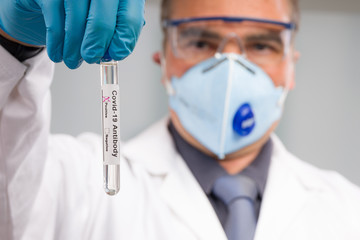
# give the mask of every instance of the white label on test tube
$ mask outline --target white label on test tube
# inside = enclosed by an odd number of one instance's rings
[[[109,195],[114,195],[118,193],[120,188],[120,108],[118,72],[117,63],[116,61],[112,61],[108,62],[100,62],[101,78],[102,100],[102,120],[103,142],[103,162],[104,190]]]
[[[116,165],[120,164],[120,127],[119,94],[119,86],[116,84],[104,84],[102,87],[102,92],[103,130],[103,150],[104,158],[103,165]]]

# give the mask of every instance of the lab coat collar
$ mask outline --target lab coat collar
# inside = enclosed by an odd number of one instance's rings
[[[167,126],[169,119],[168,117],[161,120],[148,130],[127,144],[123,149],[123,155],[132,162],[140,162],[147,170],[152,177],[160,176],[164,179],[160,191],[161,196],[169,207],[196,235],[200,239],[226,239],[225,234],[215,213],[205,194],[179,154],[177,153],[175,145],[168,131]],[[281,239],[281,237],[289,228],[296,218],[300,215],[301,211],[312,199],[316,199],[316,194],[321,191],[321,185],[316,178],[311,178],[314,174],[309,174],[312,168],[289,153],[275,135],[272,135],[274,146],[269,172],[268,180],[264,194],[259,218],[255,235],[255,240],[264,240]]]
[[[141,161],[151,176],[155,177],[160,176],[164,179],[160,189],[160,193],[161,197],[171,210],[197,237],[197,239],[209,239],[226,240],[226,236],[214,210],[200,186],[182,158],[177,152],[172,138],[168,130],[167,126],[169,119],[168,117],[153,125],[154,126],[126,145],[123,150],[123,155],[132,162],[139,162]]]
[[[180,155],[177,155],[173,171],[170,172],[164,182],[161,191],[161,196],[172,210],[184,223],[188,228],[192,230],[197,237],[197,239],[207,239],[226,240],[227,238],[219,220],[213,208],[204,192]]]
[[[169,121],[169,117],[167,116],[159,121],[129,142],[124,145],[121,151],[123,156],[128,159],[133,163],[141,163],[147,170],[151,175],[157,176],[166,175],[172,167],[170,166],[174,164],[174,160],[177,155],[176,149],[173,140],[166,127]]]
[[[300,215],[302,211],[312,200],[317,199],[316,196],[321,190],[321,185],[316,178],[310,178],[315,174],[309,174],[309,170],[313,167],[309,167],[306,163],[302,162],[288,152],[277,137],[273,135],[274,146],[271,165],[270,166],[268,180],[263,199],[259,218],[255,238],[255,240],[265,239],[269,240],[282,239],[283,234],[290,228],[296,218]]]

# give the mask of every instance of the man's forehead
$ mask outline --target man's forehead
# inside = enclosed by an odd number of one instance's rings
[[[288,0],[210,0],[169,0],[172,2],[171,13],[171,18],[176,19],[181,18],[211,16],[239,16],[260,18],[288,22],[290,21],[291,8]]]

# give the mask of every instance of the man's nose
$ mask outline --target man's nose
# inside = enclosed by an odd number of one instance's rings
[[[230,33],[223,39],[217,51],[217,52],[222,53],[234,53],[242,55],[245,54],[244,47],[240,38],[234,33]]]

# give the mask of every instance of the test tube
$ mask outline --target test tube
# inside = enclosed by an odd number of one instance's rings
[[[100,62],[102,102],[102,131],[103,153],[103,170],[104,190],[109,195],[113,195],[117,194],[120,188],[120,112],[118,70],[118,63],[115,61],[111,61],[107,62],[104,61]]]

